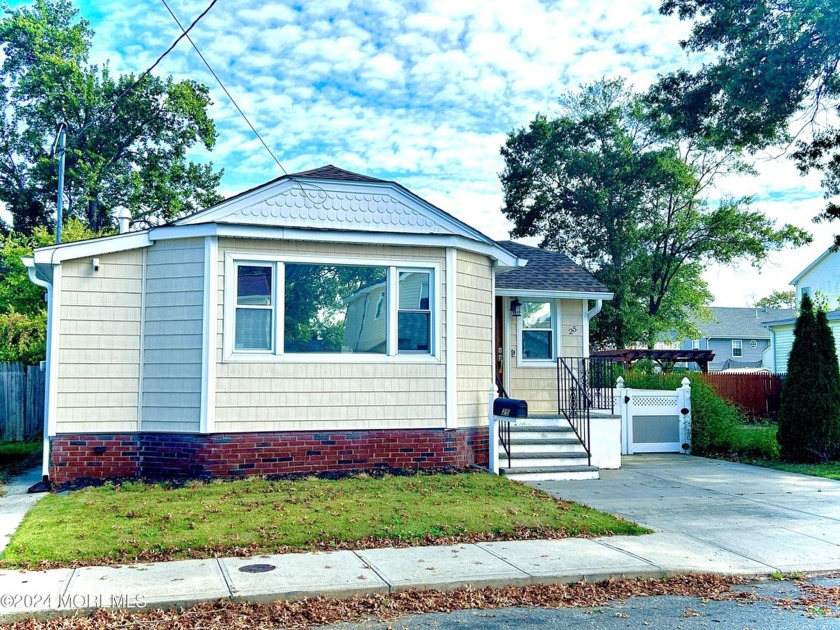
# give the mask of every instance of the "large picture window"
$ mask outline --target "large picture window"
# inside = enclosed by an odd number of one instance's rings
[[[302,362],[307,355],[365,355],[372,358],[400,355],[436,355],[437,315],[437,290],[435,286],[440,268],[437,262],[403,268],[375,259],[360,265],[349,259],[336,257],[334,262],[310,261],[306,259],[280,260],[253,253],[254,261],[245,253],[241,259],[229,252],[226,257],[224,352],[225,359],[263,361],[282,356],[299,356]]]
[[[387,268],[379,267],[287,263],[285,267],[284,316],[284,352],[289,353],[386,353],[387,330],[385,317],[377,317],[379,299],[387,292]]]
[[[265,265],[239,264],[236,268],[236,305],[235,346],[237,350],[252,351],[271,351],[273,336],[273,266]]]
[[[553,326],[551,302],[524,301],[522,305],[521,324],[521,351],[523,360],[554,360]]]

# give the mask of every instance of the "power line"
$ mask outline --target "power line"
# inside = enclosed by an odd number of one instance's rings
[[[233,96],[216,72],[215,72],[188,33],[189,29],[184,30],[183,26],[178,18],[170,7],[166,0],[161,1],[173,19],[182,30],[184,35],[190,43],[202,61],[249,127],[259,141],[287,178],[296,184],[300,191],[306,199],[315,205],[322,205],[324,201],[311,198],[303,184],[296,178],[290,175],[268,145],[245,113],[237,103]],[[324,189],[308,181],[307,185],[325,194]]]
[[[188,33],[189,29],[185,31],[180,21],[168,4],[166,0],[161,0],[163,4],[178,26],[182,29],[183,33],[207,68],[250,128],[254,134],[264,147],[271,157],[277,164],[284,174],[288,176],[288,173],[244,112],[237,103],[235,99],[206,59]]]
[[[137,80],[133,83],[117,97],[114,101],[74,135],[71,141],[77,140],[90,127],[97,122],[105,114],[116,107],[118,103],[137,87],[140,82],[153,71],[156,66],[171,52],[185,36],[192,42],[188,35],[189,31],[193,29],[196,25],[212,8],[218,0],[212,0],[205,10],[197,17],[193,21],[186,30],[178,23],[183,33],[171,44],[167,50],[162,53],[152,65],[139,76]]]

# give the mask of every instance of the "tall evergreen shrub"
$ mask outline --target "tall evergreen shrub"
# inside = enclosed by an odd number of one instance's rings
[[[788,372],[782,388],[779,416],[779,430],[777,435],[782,459],[795,462],[822,462],[831,460],[835,453],[840,432],[840,373],[833,337],[824,312],[820,312],[815,316],[811,299],[806,295],[802,299],[801,311],[794,329],[794,340],[788,363]]]

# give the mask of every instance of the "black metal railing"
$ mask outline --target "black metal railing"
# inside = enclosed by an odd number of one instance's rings
[[[592,401],[587,392],[587,388],[581,382],[569,362],[563,358],[557,358],[557,385],[558,413],[567,420],[587,454],[588,465],[591,465],[590,420],[590,413],[592,406]]]
[[[560,364],[561,360],[584,390],[590,403],[592,409],[607,410],[614,414],[615,396],[615,386],[617,378],[622,375],[623,365],[611,358],[593,357],[563,357],[558,360],[558,384],[559,386]]]
[[[506,391],[502,382],[501,378],[497,375],[495,379],[496,388],[498,397],[507,398],[509,397]]]
[[[511,468],[511,436],[510,438],[511,430],[511,421],[497,420],[499,441],[507,457],[508,463],[508,468]]]

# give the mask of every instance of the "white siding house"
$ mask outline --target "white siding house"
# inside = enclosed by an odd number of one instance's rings
[[[801,302],[803,295],[807,293],[813,298],[819,294],[829,301],[829,308],[840,308],[840,256],[840,252],[835,252],[829,248],[816,259],[794,278],[791,282],[796,291],[797,306]]]
[[[796,291],[797,304],[801,303],[802,298],[806,293],[814,299],[827,301],[828,309],[840,309],[840,252],[835,252],[830,247],[790,281]],[[793,343],[793,332],[795,325],[795,317],[787,317],[765,323],[771,335],[771,341],[769,354],[772,362],[771,371],[783,373],[787,371],[788,360]],[[836,310],[826,314],[836,342],[840,337],[840,311]]]
[[[47,288],[49,301],[45,471],[56,483],[79,477],[266,474],[377,467],[488,465],[488,406],[498,374],[512,394],[531,400],[536,411],[556,406],[555,360],[562,355],[587,356],[590,302],[612,297],[600,284],[564,256],[511,243],[498,243],[396,184],[329,166],[280,178],[165,226],[103,238],[42,248],[26,261],[33,281]],[[515,299],[545,303],[548,317],[539,330],[522,332],[523,323],[508,310]],[[528,344],[544,354],[532,361],[520,352],[523,337]]]

